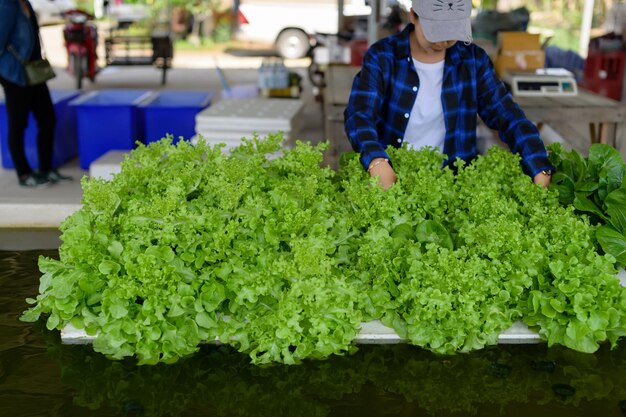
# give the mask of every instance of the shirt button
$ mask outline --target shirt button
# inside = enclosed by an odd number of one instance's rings
[[[407,61],[410,62],[411,60],[410,56],[409,58],[408,56]]]
[[[407,120],[409,117],[409,113],[405,113],[404,116]]]
[[[414,86],[412,89],[414,92],[418,90],[417,86]]]
[[[397,140],[398,143],[401,143],[402,141],[401,137],[400,139],[399,137]]]

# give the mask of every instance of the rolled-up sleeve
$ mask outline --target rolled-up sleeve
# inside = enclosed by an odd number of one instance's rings
[[[344,112],[344,125],[346,134],[354,151],[359,153],[362,164],[365,170],[376,157],[389,158],[379,138],[376,126],[380,117],[380,111],[384,95],[385,81],[383,74],[384,64],[375,48],[370,48],[364,58],[361,71],[355,76],[348,104]]]
[[[520,155],[522,166],[527,173],[532,177],[544,170],[551,170],[555,169],[549,161],[545,147],[539,135],[538,129],[526,116],[523,111],[513,99],[510,93],[502,82],[496,75],[495,70],[491,61],[484,51],[479,51],[476,61],[478,78],[478,113],[487,126],[498,131],[502,139],[509,147],[511,151]]]

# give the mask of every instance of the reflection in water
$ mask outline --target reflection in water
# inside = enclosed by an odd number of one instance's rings
[[[606,346],[593,355],[579,353],[559,347],[548,349],[544,345],[504,346],[456,356],[440,356],[406,345],[380,346],[361,346],[357,354],[295,366],[258,367],[249,364],[249,357],[238,353],[225,346],[203,346],[199,353],[172,365],[138,366],[131,360],[114,362],[93,351],[89,346],[67,346],[60,343],[58,332],[48,332],[42,322],[31,325],[16,320],[26,305],[24,299],[36,291],[39,277],[35,260],[40,252],[0,252],[0,416],[262,416],[309,417],[324,416],[529,415],[574,416],[587,415],[626,416],[626,344],[611,352]]]

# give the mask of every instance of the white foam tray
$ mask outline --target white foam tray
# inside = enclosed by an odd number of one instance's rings
[[[196,134],[194,138],[196,141],[191,143],[197,143],[197,137],[200,135],[209,143],[224,143],[231,146],[237,146],[242,143],[242,138],[252,139],[253,135],[257,135],[259,139],[264,139],[267,135],[282,132],[284,141],[285,143],[292,139],[298,139],[301,131],[302,121],[298,120],[293,121],[291,128],[286,130],[261,130],[257,129],[243,130],[221,130],[213,128],[196,126]]]
[[[197,131],[196,137],[200,134],[208,143],[224,143],[228,145],[236,146],[242,143],[242,138],[252,139],[254,133],[260,139],[264,139],[266,136],[276,132],[228,132],[206,131]],[[287,131],[283,131],[283,139],[286,141],[292,137],[291,133]]]
[[[399,337],[394,330],[382,324],[379,320],[363,323],[361,329],[354,341],[359,344],[390,344],[405,343],[409,341]],[[541,339],[538,333],[529,329],[524,323],[518,320],[508,329],[499,335],[498,340],[499,344],[527,344],[540,343]],[[61,339],[63,344],[90,344],[95,338],[95,336],[89,336],[82,330],[77,329],[68,324],[61,331]],[[626,270],[621,269],[617,275],[622,286],[626,286]]]
[[[290,120],[269,124],[270,123],[263,124],[255,122],[251,122],[247,121],[243,122],[233,119],[234,120],[228,123],[222,122],[218,123],[206,122],[196,122],[195,128],[196,132],[208,131],[227,132],[260,132],[271,133],[281,131],[291,131],[294,127],[294,123]]]
[[[230,138],[224,139],[222,136],[214,138],[203,136],[203,139],[211,146],[219,144],[224,144],[223,152],[228,153],[232,149],[237,147],[241,145],[242,141],[241,137],[237,138]],[[287,140],[290,138],[286,136],[283,141],[282,145],[281,145],[283,149],[291,149],[292,147],[291,143]],[[196,135],[191,138],[190,142],[194,145],[198,145],[199,137],[200,136]],[[246,138],[250,138],[252,136],[245,136]],[[282,152],[277,152],[282,156]],[[263,138],[262,134],[259,138]]]
[[[131,151],[111,150],[92,162],[89,167],[89,173],[91,177],[97,177],[106,180],[112,180],[113,175],[121,172],[121,162],[123,162],[125,157]]]
[[[304,101],[293,99],[272,99],[255,98],[251,99],[231,100],[222,100],[200,112],[196,116],[196,132],[207,131],[256,131],[273,132],[281,130],[288,131],[292,129],[294,122],[300,115],[304,107]]]
[[[361,330],[354,340],[358,344],[390,344],[407,343],[408,339],[400,338],[393,329],[383,325],[379,320],[362,323]],[[520,344],[539,343],[541,340],[538,334],[528,329],[528,327],[520,321],[516,321],[509,329],[499,335],[498,342],[501,344]],[[87,335],[83,330],[77,329],[68,323],[61,331],[61,339],[63,344],[91,344],[96,336]]]

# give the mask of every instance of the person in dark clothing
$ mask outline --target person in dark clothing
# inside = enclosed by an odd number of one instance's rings
[[[37,187],[72,179],[62,175],[52,167],[52,159],[56,116],[49,90],[46,83],[28,86],[22,62],[41,59],[42,55],[38,24],[34,10],[28,0],[0,0],[0,83],[4,90],[8,121],[8,143],[11,156],[21,187]],[[24,141],[24,136],[30,112],[32,112],[37,123],[38,130],[37,139],[39,171],[35,172],[26,159]]]
[[[554,169],[536,127],[524,114],[504,85],[497,77],[492,63],[485,51],[472,43],[471,23],[470,19],[472,4],[470,0],[443,1],[439,0],[412,0],[410,22],[401,33],[387,37],[373,44],[365,55],[361,70],[354,79],[349,102],[344,112],[346,133],[354,150],[359,153],[363,168],[373,177],[378,177],[380,185],[387,190],[397,179],[386,148],[406,146],[415,149],[426,147],[435,148],[446,155],[445,164],[452,167],[458,157],[468,163],[477,156],[476,135],[477,115],[490,127],[498,132],[511,151],[520,155],[522,167],[536,185],[549,186]]]

